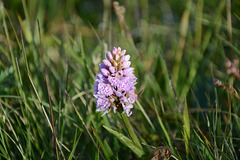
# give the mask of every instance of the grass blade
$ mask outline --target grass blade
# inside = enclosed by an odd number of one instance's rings
[[[77,130],[76,133],[75,138],[74,141],[73,145],[74,143],[73,148],[69,157],[68,160],[72,160],[74,152],[75,152],[77,146],[81,136],[83,132],[81,130],[81,132],[78,137],[76,141],[77,134]]]
[[[55,143],[55,147],[56,151],[57,159],[59,159],[58,154],[57,140],[55,130],[53,116],[53,112],[51,103],[51,99],[50,97],[48,84],[46,74],[44,59],[43,54],[41,39],[41,33],[40,29],[39,20],[37,21],[38,23],[38,28],[39,34],[40,44],[41,54],[43,67],[45,80],[47,89],[48,97],[50,108],[51,117],[52,125],[51,123],[53,130],[53,134]],[[64,159],[65,159],[65,157],[62,151],[61,152],[61,147],[60,150]]]
[[[166,138],[168,142],[168,144],[171,148],[174,156],[177,156],[175,149],[172,144],[170,137],[168,134],[168,133],[159,115],[155,102],[154,98],[153,101],[153,103],[157,117],[159,124],[163,131]]]
[[[25,159],[27,158],[25,157],[20,145],[17,144],[13,139],[6,131],[1,128],[1,129],[9,138],[15,145],[21,154],[24,160]]]
[[[146,113],[142,106],[139,102],[138,100],[136,101],[137,105],[142,112],[147,121],[150,125],[154,131],[156,130],[150,119]]]
[[[100,154],[103,158],[104,159],[105,159],[98,147],[92,136],[87,127],[84,121],[83,120],[82,116],[81,116],[73,102],[71,98],[65,88],[65,93],[68,97],[71,103],[74,108],[74,109],[82,123],[82,124],[86,130],[92,141],[99,152]]]
[[[111,133],[119,139],[121,143],[125,145],[127,147],[131,149],[139,158],[143,156],[145,154],[142,149],[141,149],[132,142],[134,141],[132,141],[121,133],[117,132],[118,131],[113,130],[110,128],[104,125],[103,126],[107,131]]]
[[[188,157],[189,153],[189,149],[190,133],[190,124],[187,105],[186,99],[185,101],[183,116],[183,120],[184,124],[183,128],[184,132],[184,136],[185,138],[183,139],[187,140],[185,142],[185,147],[187,155]]]
[[[106,149],[101,139],[97,133],[96,132],[94,128],[92,126],[93,133],[97,140],[99,144],[102,149],[104,154],[107,159],[110,159],[111,157],[107,150]]]

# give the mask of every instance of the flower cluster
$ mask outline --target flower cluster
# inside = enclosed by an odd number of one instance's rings
[[[130,67],[131,62],[129,61],[130,57],[129,55],[125,55],[126,50],[121,50],[121,47],[115,48],[115,46],[111,52],[107,52],[105,60],[100,64],[100,68],[101,72],[97,75],[95,79],[96,83],[93,85],[94,91],[94,96],[97,100],[97,111],[104,111],[102,116],[109,112],[113,107],[114,114],[118,108],[128,115],[129,117],[132,113],[130,108],[133,108],[133,104],[137,99],[137,94],[134,93],[135,89],[134,85],[136,84],[136,79],[137,79],[133,73],[134,68]]]

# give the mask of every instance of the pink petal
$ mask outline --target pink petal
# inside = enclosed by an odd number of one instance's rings
[[[110,73],[107,69],[103,68],[102,67],[101,72],[102,74],[107,77]]]
[[[111,62],[113,59],[113,57],[112,53],[108,51],[106,55],[107,59]]]
[[[129,67],[124,69],[123,70],[123,75],[126,75],[124,76],[132,74],[134,69],[135,68]]]
[[[115,67],[111,66],[110,65],[109,70],[111,73],[115,73]]]
[[[104,65],[108,67],[112,66],[111,65],[111,63],[107,60],[103,60]]]
[[[118,78],[109,76],[108,79],[112,86],[117,86],[118,82],[119,84],[119,79]]]
[[[112,87],[108,84],[107,84],[104,89],[103,91],[103,95],[104,94],[108,96],[112,95],[113,93]]]
[[[121,61],[121,62],[128,61],[129,61],[130,57],[130,55],[124,55],[126,56],[122,56]]]
[[[129,61],[124,61],[122,65],[122,68],[126,68],[130,66],[131,64],[131,62]]]

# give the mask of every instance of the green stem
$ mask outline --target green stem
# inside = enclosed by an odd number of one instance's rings
[[[132,125],[131,125],[129,120],[126,114],[124,113],[125,114],[121,114],[121,116],[125,125],[127,129],[131,139],[132,139],[133,143],[142,150],[143,150],[142,146],[138,139],[138,138],[133,129]]]

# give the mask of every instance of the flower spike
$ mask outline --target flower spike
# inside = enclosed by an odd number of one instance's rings
[[[115,48],[115,46],[111,52],[106,52],[106,57],[100,65],[101,72],[96,76],[95,81],[96,82],[93,86],[94,90],[94,96],[97,101],[97,107],[96,111],[104,111],[102,115],[103,116],[108,113],[112,108],[115,114],[116,110],[121,111],[129,116],[132,114],[133,103],[137,100],[137,94],[135,94],[135,89],[134,85],[137,83],[136,80],[137,79],[133,73],[134,68],[130,67],[131,64],[130,59],[130,55],[126,55],[126,50],[121,50],[121,47]]]

